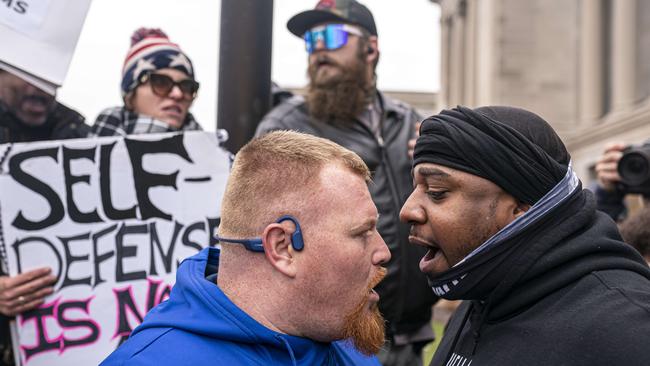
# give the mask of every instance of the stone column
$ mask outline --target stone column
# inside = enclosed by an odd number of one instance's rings
[[[462,1],[456,1],[454,5],[454,11],[450,16],[452,20],[451,27],[451,41],[450,48],[451,56],[449,68],[451,76],[449,80],[450,93],[448,101],[452,107],[463,103],[464,76],[465,54],[464,44],[465,38],[465,22],[464,15],[459,11],[461,7],[460,5]]]
[[[475,63],[476,67],[475,88],[475,101],[477,105],[488,105],[493,103],[492,86],[494,79],[494,60],[497,53],[497,42],[494,42],[495,37],[494,24],[495,14],[498,10],[498,4],[496,0],[477,0],[474,8],[476,12],[476,44]]]
[[[462,100],[462,104],[473,107],[477,106],[476,101],[476,73],[477,69],[476,44],[477,29],[476,25],[477,21],[476,6],[476,0],[466,0],[464,7],[465,22],[464,59],[464,83]]]
[[[580,33],[581,37],[580,56],[580,71],[579,108],[580,124],[585,125],[594,124],[595,121],[604,114],[604,75],[605,71],[604,66],[604,31],[602,21],[604,12],[602,0],[582,0],[580,4],[581,8],[580,17]]]
[[[439,1],[441,10],[440,23],[441,34],[440,59],[441,71],[440,75],[441,79],[440,81],[441,85],[439,93],[439,108],[445,108],[449,106],[450,80],[450,60],[451,42],[450,44],[451,20],[448,11],[449,6],[448,1],[443,0]]]
[[[636,40],[636,0],[616,0],[611,2],[612,6],[612,24],[611,47],[612,55],[611,69],[612,91],[612,108],[613,112],[618,112],[628,110],[636,100],[635,91],[636,56],[635,52]]]

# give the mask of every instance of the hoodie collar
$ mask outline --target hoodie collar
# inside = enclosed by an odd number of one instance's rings
[[[184,260],[177,273],[177,281],[167,302],[152,310],[145,321],[135,332],[150,327],[172,327],[214,338],[240,343],[255,345],[286,353],[286,357],[295,365],[308,365],[323,364],[323,360],[333,360],[333,344],[318,342],[305,338],[279,333],[265,327],[234,304],[222,291],[214,281],[218,273],[220,250],[216,248],[206,248],[194,256]],[[175,316],[170,313],[180,314]]]

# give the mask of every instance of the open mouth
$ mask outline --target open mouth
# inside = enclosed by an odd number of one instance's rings
[[[368,288],[368,303],[374,303],[378,302],[380,297],[378,293],[373,289],[378,286],[385,277],[387,273],[387,269],[383,267],[379,267],[377,271],[371,281]]]
[[[420,261],[419,265],[421,272],[426,273],[435,273],[436,264],[441,260],[442,251],[437,248],[431,247]]]
[[[320,60],[318,61],[317,62],[317,67],[332,65],[331,64],[328,60]]]
[[[379,296],[377,292],[373,289],[370,289],[369,294],[369,299],[372,301],[379,301]]]
[[[337,65],[336,63],[326,57],[320,57],[315,61],[315,65],[316,69],[320,69],[322,67],[336,67]]]
[[[433,271],[435,264],[442,254],[442,252],[436,244],[413,235],[409,235],[409,242],[412,244],[424,247],[428,249],[426,253],[422,258],[419,264],[421,272],[427,273]]]
[[[25,98],[23,102],[23,107],[28,113],[35,114],[41,114],[47,112],[48,104],[47,99],[42,97],[36,96],[31,96]]]
[[[169,106],[164,108],[165,110],[174,111],[178,113],[182,112],[181,111],[181,108],[177,106]]]
[[[172,106],[168,106],[163,108],[163,111],[169,114],[176,116],[180,116],[182,112],[181,108],[179,106],[173,105]]]
[[[430,248],[422,259],[424,261],[429,261],[434,259],[436,255],[439,251],[439,249],[434,248]]]
[[[408,238],[409,242],[412,244],[424,247],[430,249],[436,249],[440,248],[436,244],[429,241],[421,238],[415,235],[411,234]]]

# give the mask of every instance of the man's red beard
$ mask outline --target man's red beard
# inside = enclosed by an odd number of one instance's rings
[[[309,65],[308,72],[310,82],[306,99],[310,115],[320,121],[348,125],[360,114],[367,105],[372,86],[367,79],[368,66],[358,54],[354,64],[347,66],[336,63],[323,53],[314,63]],[[339,72],[337,75],[328,75],[318,74],[319,68],[324,66],[332,68],[337,68]]]
[[[369,285],[367,290],[362,300],[346,318],[344,333],[344,338],[351,340],[357,350],[367,355],[373,355],[378,353],[385,342],[385,323],[376,303],[371,305],[371,309],[367,309],[370,291],[386,276],[386,269],[381,266],[377,273]]]

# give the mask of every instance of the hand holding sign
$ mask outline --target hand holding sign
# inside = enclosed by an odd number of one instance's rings
[[[56,276],[51,275],[51,270],[48,268],[39,268],[12,277],[4,276],[0,276],[0,313],[6,316],[14,316],[24,312],[30,310],[43,303],[45,297],[52,294],[53,290],[52,286],[56,280]]]

